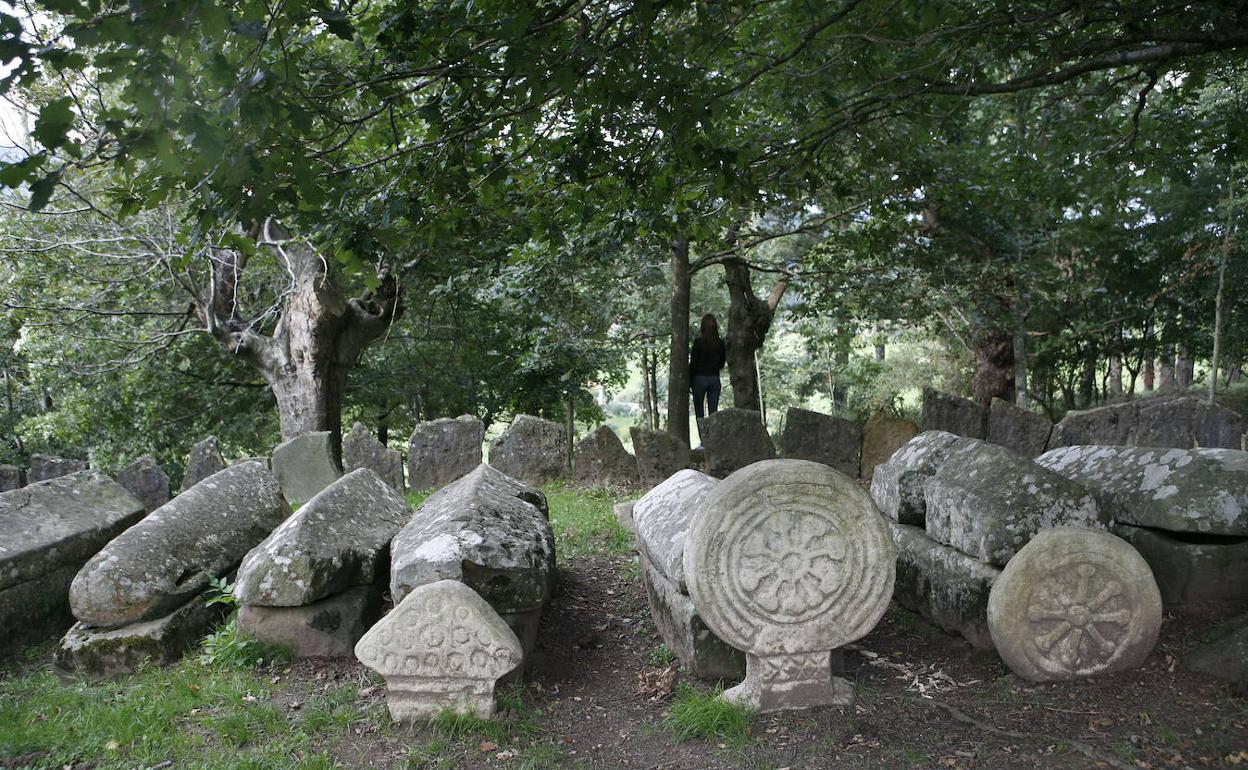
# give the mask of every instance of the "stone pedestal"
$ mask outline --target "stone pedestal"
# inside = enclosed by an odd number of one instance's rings
[[[762,656],[746,654],[747,675],[742,683],[724,692],[723,697],[728,701],[742,704],[759,711],[766,712],[830,705],[851,705],[853,701],[853,687],[847,680],[833,674],[833,651]]]

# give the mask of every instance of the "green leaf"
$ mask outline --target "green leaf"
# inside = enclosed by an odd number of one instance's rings
[[[35,139],[48,149],[54,149],[64,144],[68,131],[72,124],[74,117],[72,110],[72,100],[66,97],[50,102],[41,109],[32,133]]]
[[[36,212],[42,210],[48,203],[60,177],[60,171],[58,170],[33,183],[30,187],[31,193],[29,204],[29,209]]]

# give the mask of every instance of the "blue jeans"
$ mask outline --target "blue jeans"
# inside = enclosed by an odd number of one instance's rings
[[[721,383],[719,377],[715,375],[694,375],[691,380],[691,388],[694,400],[695,416],[700,419],[704,417],[703,397],[706,399],[706,414],[713,414],[717,412],[719,399],[721,391]]]

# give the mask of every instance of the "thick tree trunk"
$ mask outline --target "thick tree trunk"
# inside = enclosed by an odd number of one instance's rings
[[[764,343],[777,307],[787,287],[787,279],[781,278],[773,287],[767,299],[760,299],[753,292],[749,267],[743,260],[729,259],[724,262],[725,278],[730,298],[727,338],[727,361],[733,393],[734,407],[762,412],[762,407],[755,356]]]
[[[1174,350],[1171,346],[1166,346],[1161,349],[1158,362],[1158,390],[1163,391],[1169,391],[1177,388],[1177,384],[1174,367]]]
[[[995,327],[979,328],[973,336],[973,343],[977,369],[972,385],[973,396],[976,401],[986,406],[996,397],[1012,403],[1015,395],[1013,346],[1014,338],[1011,332]]]
[[[272,335],[263,335],[243,319],[235,291],[247,262],[244,256],[227,256],[217,260],[208,296],[198,307],[210,333],[229,351],[250,364],[260,373],[276,397],[283,441],[313,431],[331,431],[335,453],[340,452],[342,402],[348,374],[368,344],[381,335],[401,311],[398,285],[392,276],[384,273],[378,290],[348,300],[338,286],[328,262],[306,245],[291,239],[274,223],[266,223],[259,241],[270,248],[294,281]]]
[[[1175,367],[1175,379],[1177,387],[1181,390],[1187,390],[1192,385],[1194,378],[1194,360],[1186,344],[1179,344]]]
[[[1155,388],[1156,377],[1153,358],[1150,356],[1144,361],[1143,368],[1143,387],[1146,392],[1152,392]]]
[[[689,240],[683,237],[677,239],[672,246],[670,260],[672,291],[670,306],[671,330],[668,383],[668,410],[667,431],[688,444],[690,440],[688,415],[690,402],[689,355],[691,275],[689,261]]]
[[[1108,393],[1113,396],[1123,396],[1122,367],[1121,357],[1117,354],[1110,356],[1108,370]]]
[[[1095,379],[1097,358],[1095,349],[1089,349],[1085,355],[1079,382],[1079,407],[1083,409],[1091,407],[1095,390]]]

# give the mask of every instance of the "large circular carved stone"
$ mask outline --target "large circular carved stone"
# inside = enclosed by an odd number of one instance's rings
[[[1073,527],[1061,527],[1041,531],[1009,561],[991,589],[988,605],[988,628],[999,655],[1016,675],[1035,682],[1083,678],[1132,668],[1142,663],[1153,648],[1161,626],[1162,604],[1156,581],[1146,562],[1129,543],[1104,531]]]
[[[732,474],[707,495],[693,520],[685,539],[684,570],[689,592],[704,622],[714,633],[736,648],[761,656],[833,649],[868,634],[884,613],[892,595],[895,572],[895,548],[885,522],[867,493],[852,480],[822,464],[799,460],[772,460],[755,463]]]

